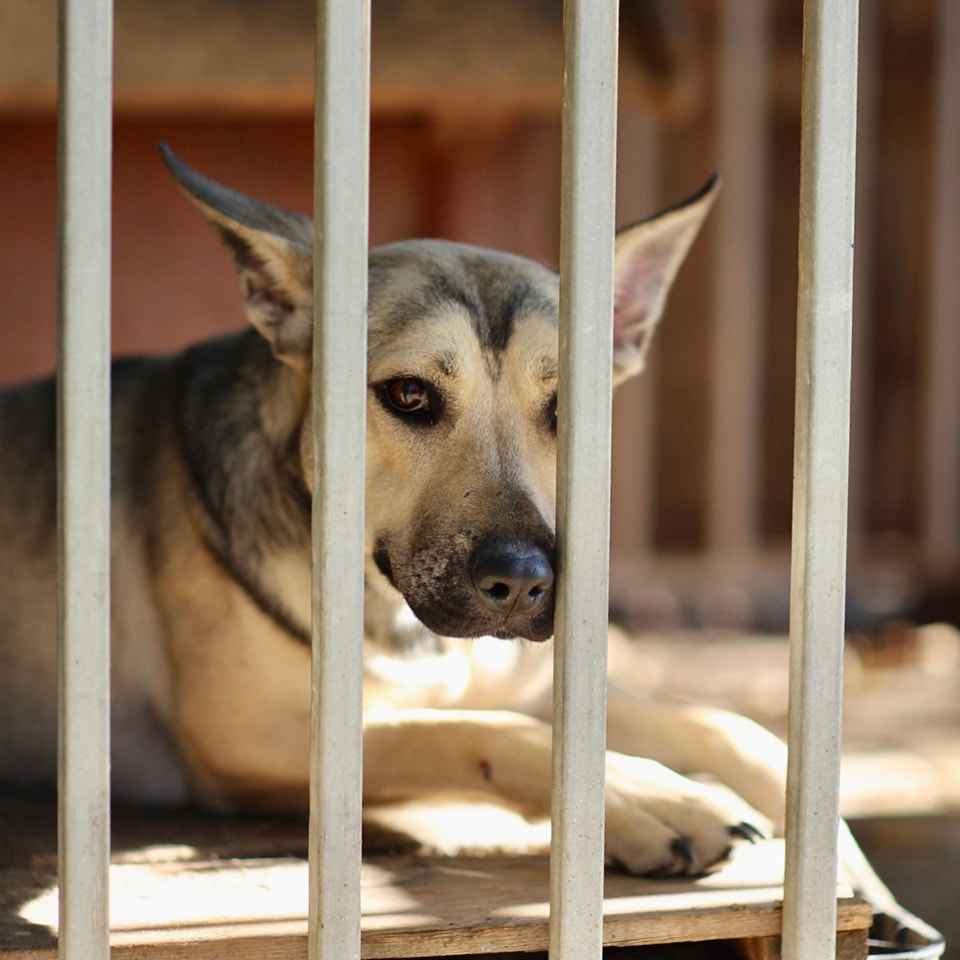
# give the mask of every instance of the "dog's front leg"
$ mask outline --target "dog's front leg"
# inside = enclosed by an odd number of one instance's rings
[[[414,710],[367,718],[364,733],[364,798],[368,804],[440,795],[486,798],[514,808],[530,819],[547,817],[550,811],[552,768],[550,727],[531,718],[509,712],[477,711]],[[637,873],[679,874],[699,872],[726,855],[733,837],[750,831],[743,823],[751,812],[733,798],[723,798],[652,761],[607,752],[605,798],[607,859]]]
[[[609,689],[608,712],[608,741],[611,747],[629,754],[652,758],[672,769],[687,773],[709,774],[722,782],[768,818],[776,830],[782,830],[785,811],[786,745],[769,731],[745,717],[723,710],[686,704],[672,704],[635,696],[613,681]]]
[[[676,769],[711,774],[736,792],[772,821],[777,832],[782,831],[785,817],[785,798],[787,747],[778,737],[748,718],[723,710],[683,704],[666,704],[633,695],[612,682],[608,704],[608,741],[618,749],[654,757]],[[926,926],[903,910],[869,863],[845,821],[840,820],[839,847],[842,870],[858,895],[867,900],[877,912],[884,912],[917,930]]]

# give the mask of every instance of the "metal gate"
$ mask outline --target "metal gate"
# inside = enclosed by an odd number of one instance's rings
[[[840,701],[846,533],[856,110],[857,0],[809,0],[805,3],[799,317],[797,380],[788,825],[783,947],[787,960],[823,960],[835,951]],[[361,682],[364,452],[365,404],[370,0],[317,0],[313,416],[316,493],[313,514],[313,738],[310,847],[310,957],[326,960],[356,960],[360,954]],[[561,287],[561,389],[558,479],[558,564],[550,955],[556,960],[600,957],[602,941],[603,817],[607,603],[617,21],[617,0],[566,0]],[[60,956],[72,960],[105,960],[109,955],[109,534],[110,522],[109,335],[112,0],[61,0],[59,437],[60,583]]]

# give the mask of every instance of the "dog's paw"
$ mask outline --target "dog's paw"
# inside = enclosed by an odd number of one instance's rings
[[[639,875],[664,877],[698,875],[730,854],[734,842],[738,840],[756,841],[769,835],[770,826],[763,817],[735,796],[719,792],[681,776],[656,762],[610,752],[607,761],[606,808],[606,854],[608,863]]]

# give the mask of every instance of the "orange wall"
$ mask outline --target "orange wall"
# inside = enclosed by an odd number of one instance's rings
[[[312,205],[312,121],[308,116],[299,119],[247,121],[119,120],[115,132],[113,255],[113,333],[115,354],[172,349],[241,324],[238,288],[228,257],[195,208],[180,194],[159,158],[155,144],[166,139],[188,162],[217,179],[262,199],[308,213]],[[5,223],[0,235],[0,329],[4,335],[0,360],[0,383],[8,383],[50,371],[55,361],[56,285],[56,127],[53,118],[0,119],[0,190]],[[374,126],[371,228],[374,243],[423,233],[424,194],[423,125],[414,120],[379,122]]]

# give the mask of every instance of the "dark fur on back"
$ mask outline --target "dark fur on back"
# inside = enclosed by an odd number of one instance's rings
[[[247,330],[193,347],[173,357],[133,357],[116,360],[111,367],[114,449],[112,481],[113,499],[138,513],[164,502],[152,488],[163,481],[156,468],[157,451],[172,432],[189,477],[203,541],[221,565],[271,619],[298,640],[309,643],[309,624],[299,623],[264,586],[261,568],[268,550],[307,546],[310,532],[310,496],[304,484],[298,461],[299,430],[304,407],[294,405],[286,422],[265,424],[263,414],[271,392],[285,389],[282,379],[297,376],[276,362],[267,343],[256,331]],[[50,378],[0,392],[0,441],[25,469],[4,479],[8,487],[23,488],[15,497],[24,507],[15,517],[0,518],[0,536],[22,542],[29,553],[39,553],[36,537],[56,536],[56,471],[49,469],[56,456],[56,380]],[[163,531],[172,518],[150,515],[141,524],[142,546],[154,570],[163,562]],[[13,428],[24,421],[34,425],[30,432]],[[117,443],[126,445],[125,455],[118,455]]]
[[[293,409],[285,423],[269,425],[262,419],[269,392],[292,386],[279,381],[296,376],[276,362],[266,342],[254,330],[245,332],[201,344],[181,354],[176,363],[179,404],[176,414],[178,440],[196,495],[203,508],[203,534],[205,543],[225,569],[244,588],[261,610],[295,638],[309,644],[309,624],[301,624],[264,585],[260,568],[269,549],[306,548],[309,542],[311,503],[299,465],[299,435],[303,406]]]

